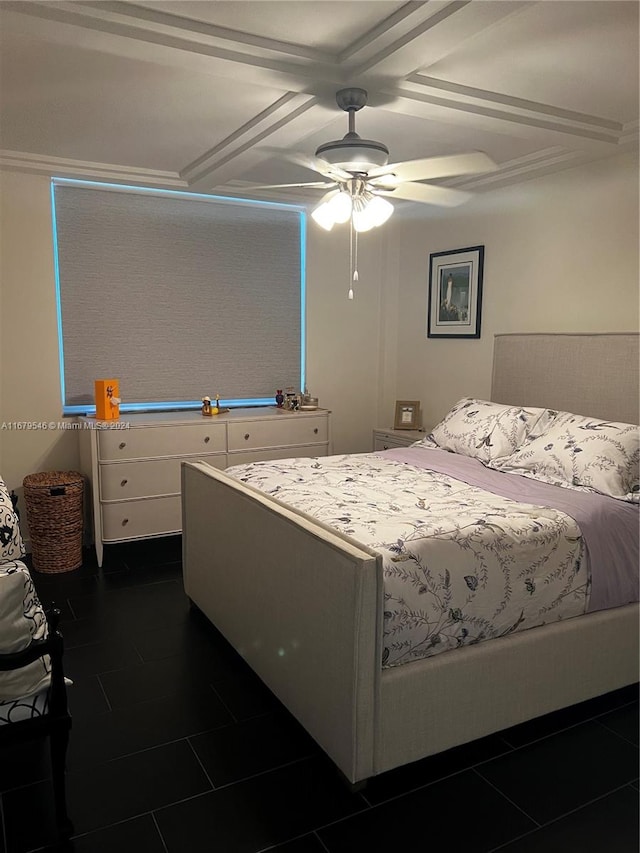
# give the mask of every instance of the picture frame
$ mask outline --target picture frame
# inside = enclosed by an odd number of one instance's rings
[[[397,400],[395,406],[395,410],[394,429],[418,430],[420,426],[420,401],[407,401]]]
[[[481,316],[483,281],[484,246],[474,246],[460,249],[431,253],[429,257],[429,279],[427,317],[427,338],[465,338],[478,339],[481,335]]]

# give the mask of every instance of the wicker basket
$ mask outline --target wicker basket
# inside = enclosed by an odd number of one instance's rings
[[[74,570],[82,566],[83,492],[84,485],[82,475],[74,471],[54,471],[31,474],[25,477],[23,483],[26,509],[31,541],[33,568],[37,571],[45,573],[60,573]]]

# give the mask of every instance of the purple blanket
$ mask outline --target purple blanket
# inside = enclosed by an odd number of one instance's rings
[[[640,558],[638,505],[619,501],[602,495],[554,486],[514,474],[495,471],[486,467],[476,459],[438,449],[411,447],[380,452],[376,454],[399,462],[445,474],[471,485],[512,500],[557,509],[574,519],[580,528],[585,542],[592,582],[588,612],[619,606],[639,600],[638,587]]]

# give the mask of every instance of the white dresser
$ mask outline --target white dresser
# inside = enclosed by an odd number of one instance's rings
[[[222,469],[235,465],[259,460],[298,457],[324,456],[330,453],[330,413],[327,409],[308,412],[292,412],[275,409],[246,408],[211,417],[203,417],[199,411],[123,415],[117,423],[101,422],[89,417],[79,418],[81,471],[89,483],[89,519],[92,523],[98,566],[102,565],[104,544],[175,534],[181,532],[181,461],[198,459]]]

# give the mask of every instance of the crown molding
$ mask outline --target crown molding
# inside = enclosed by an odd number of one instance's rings
[[[539,177],[557,170],[579,165],[595,158],[583,152],[571,150],[557,146],[541,150],[501,163],[497,171],[480,175],[450,179],[443,183],[447,186],[463,189],[486,191],[515,184],[523,180]]]
[[[190,39],[195,38],[205,44],[231,47],[234,51],[263,52],[278,56],[304,59],[318,63],[333,63],[338,58],[333,54],[303,45],[239,31],[190,18],[184,17],[128,2],[120,2],[116,0],[100,2],[80,2],[67,2],[58,4],[74,10],[81,10],[84,15],[98,20],[117,22],[129,22],[143,32],[172,34],[187,33]]]
[[[111,182],[189,190],[189,185],[178,173],[72,159],[5,150],[0,150],[0,169],[59,177],[84,178],[91,180],[102,180]]]
[[[429,77],[420,73],[415,73],[408,76],[395,93],[401,98],[421,102],[458,111],[476,114],[488,118],[557,132],[596,141],[617,144],[623,133],[623,125],[607,119],[560,108],[539,102],[530,101],[489,90],[479,89]]]
[[[181,169],[180,176],[192,186],[200,184],[218,170],[249,150],[258,143],[267,138],[318,104],[316,97],[288,92],[270,106],[194,161]]]
[[[449,18],[462,10],[471,3],[471,0],[455,0],[443,7],[433,11],[430,6],[426,6],[426,14],[421,21],[399,37],[392,40],[387,39],[387,44],[368,57],[358,65],[352,68],[352,73],[358,77],[380,66],[391,57],[396,57],[406,46],[410,45]],[[373,37],[368,43],[364,43],[350,56],[346,51],[343,57],[343,62],[356,59],[358,53],[364,53],[366,49],[371,49],[375,44]]]
[[[619,145],[621,146],[630,147],[638,144],[639,140],[639,129],[640,123],[638,119],[637,120],[623,124],[622,133],[619,139]]]
[[[478,2],[474,0],[454,0],[450,2],[428,1],[409,18],[400,22],[382,38],[371,38],[366,42],[356,42],[350,49],[344,50],[340,57],[352,77],[372,81],[379,86],[394,81],[400,82],[408,75],[418,70],[422,70],[459,51],[466,42],[502,23],[506,19],[519,15],[535,4],[534,0],[518,0],[517,4],[506,2]]]
[[[416,58],[428,55],[431,63],[442,55],[440,27],[455,15],[462,17],[465,39],[515,13],[508,3],[478,3],[471,0],[424,0],[406,3],[343,49],[334,53],[226,28],[127,2],[112,1],[58,0],[1,0],[4,16],[11,12],[20,17],[22,28],[29,22],[29,29],[36,36],[144,60],[189,66],[221,76],[240,78],[262,86],[277,85],[289,90],[318,95],[335,90],[336,85],[350,85],[355,81],[374,90],[382,78],[388,82],[402,79],[416,67]],[[450,34],[446,40],[447,50],[457,44]],[[531,0],[521,0],[520,7],[529,7]]]
[[[250,62],[252,58],[279,57],[292,60],[305,60],[316,63],[334,64],[336,60],[336,55],[303,46],[233,30],[131,3],[119,2],[69,2],[62,0],[47,2],[32,0],[27,4],[18,0],[8,0],[2,5],[10,10],[38,18],[73,25],[114,35],[119,35],[195,52],[200,50],[214,53],[219,48],[222,58],[237,55],[239,61]]]
[[[338,54],[337,61],[341,64],[349,62],[363,61],[367,54],[380,49],[380,45],[399,39],[401,33],[414,30],[416,17],[424,15],[429,0],[421,0],[421,2],[407,2],[399,9],[360,36]]]
[[[231,78],[262,87],[269,86],[289,90],[314,90],[323,83],[334,87],[340,80],[340,69],[334,56],[318,52],[304,57],[305,50],[297,46],[240,33],[224,35],[221,27],[197,26],[198,22],[144,9],[148,17],[134,17],[137,7],[129,9],[128,4],[55,2],[0,0],[5,23],[14,19],[17,28],[34,36],[65,45],[70,44],[119,56],[193,70],[224,78]],[[200,32],[201,28],[217,30],[215,34]],[[111,5],[125,8],[110,9]]]
[[[357,38],[352,44],[334,53],[225,28],[127,2],[89,2],[0,0],[3,12],[18,22],[19,30],[62,43],[196,70],[284,92],[276,101],[175,173],[12,151],[0,152],[0,169],[207,192],[213,187],[229,187],[240,172],[273,155],[262,143],[266,139],[289,149],[312,130],[335,117],[325,106],[338,84],[357,82],[369,89],[370,102],[387,104],[389,111],[465,124],[474,116],[482,119],[475,122],[488,132],[530,138],[541,147],[534,153],[503,163],[497,172],[448,180],[444,185],[486,191],[612,154],[638,144],[638,120],[623,124],[601,117],[429,76],[425,59],[431,64],[464,48],[465,42],[535,5],[528,0],[511,3],[484,3],[467,0],[410,0]]]

